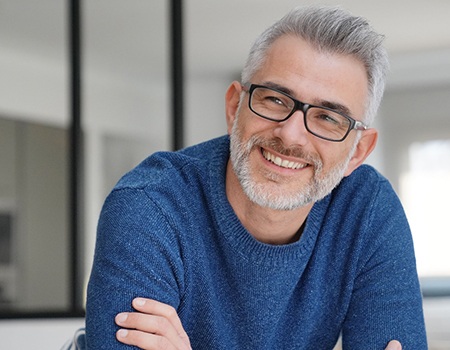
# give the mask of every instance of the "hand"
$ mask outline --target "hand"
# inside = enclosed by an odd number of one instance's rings
[[[123,327],[116,334],[117,340],[128,345],[133,345],[145,350],[155,350],[159,349],[172,350],[191,350],[189,338],[183,327],[175,309],[169,305],[154,300],[141,298],[135,298],[132,303],[137,312],[123,313],[118,314],[115,319],[117,325]]]
[[[391,340],[385,350],[402,350],[402,346],[401,346],[400,342],[396,341],[398,340],[393,340],[392,342]]]

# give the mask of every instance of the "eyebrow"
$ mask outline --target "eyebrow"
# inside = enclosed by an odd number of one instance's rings
[[[340,103],[321,99],[317,99],[317,100],[310,104],[319,107],[324,107],[328,108],[345,115],[351,116],[350,109],[346,106]],[[290,89],[282,85],[269,81],[264,81],[262,85],[275,89],[289,95],[294,98],[294,92]],[[309,103],[303,102],[309,104]]]

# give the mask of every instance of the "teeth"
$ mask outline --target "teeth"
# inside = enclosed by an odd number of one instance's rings
[[[263,150],[263,154],[264,158],[270,161],[278,166],[285,168],[294,169],[298,169],[306,167],[309,164],[295,162],[286,160],[282,160],[280,157],[276,156],[265,150]]]

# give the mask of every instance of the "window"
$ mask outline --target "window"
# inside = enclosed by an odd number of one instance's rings
[[[448,252],[450,241],[449,203],[450,197],[450,140],[434,140],[420,143],[412,143],[409,148],[409,171],[403,174],[400,179],[400,193],[411,227],[414,239],[419,275],[425,280],[445,277],[450,278],[450,256]],[[423,285],[427,288],[427,282]]]
[[[168,57],[170,14],[168,1],[146,2],[135,0],[121,2],[105,0],[82,2],[80,28],[68,19],[74,17],[73,3],[62,1],[27,2],[4,0],[2,4],[0,35],[2,39],[0,73],[2,80],[0,101],[0,318],[20,317],[77,316],[82,312],[85,283],[90,271],[98,215],[106,194],[121,175],[153,151],[170,148],[169,75],[170,61]],[[80,132],[73,138],[74,114],[76,109],[82,109]],[[69,42],[69,26],[71,34],[82,33],[80,52],[74,49],[73,41]],[[72,74],[75,70],[71,64],[78,56],[75,52],[81,54],[82,70],[75,79]],[[81,79],[81,102],[74,108],[74,101],[80,102],[73,90],[73,80]],[[74,148],[80,150],[80,164],[73,165]],[[75,215],[74,207],[79,208],[80,215]],[[77,206],[73,205],[73,197],[77,198]],[[69,46],[73,49],[70,56],[67,50]]]

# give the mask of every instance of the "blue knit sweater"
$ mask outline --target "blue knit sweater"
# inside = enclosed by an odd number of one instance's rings
[[[370,166],[361,166],[348,177],[328,196],[313,206],[300,240],[292,244],[277,246],[257,242],[244,228],[230,206],[225,193],[225,174],[229,144],[228,137],[222,137],[175,153],[162,152],[149,157],[121,180],[106,200],[100,217],[94,263],[88,290],[86,330],[88,349],[123,349],[130,348],[116,341],[114,318],[117,313],[131,310],[131,300],[137,296],[157,299],[176,307],[194,350],[230,349],[332,349],[342,332],[344,349],[371,350],[384,349],[389,340],[396,339],[402,342],[404,350],[427,349],[420,293],[410,232],[401,204],[388,182]]]

